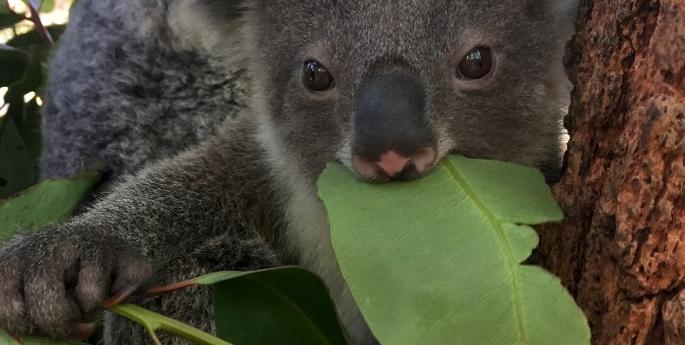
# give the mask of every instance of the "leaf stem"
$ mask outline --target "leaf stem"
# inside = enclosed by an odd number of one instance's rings
[[[147,330],[155,344],[162,345],[156,335],[156,331],[162,330],[181,337],[194,343],[200,345],[232,345],[232,344],[211,335],[193,327],[178,321],[145,309],[135,305],[118,305],[108,309],[117,314],[140,324]]]

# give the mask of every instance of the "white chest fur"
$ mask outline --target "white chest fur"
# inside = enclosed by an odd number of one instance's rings
[[[258,138],[269,154],[268,160],[283,197],[286,219],[288,225],[285,237],[287,245],[287,250],[299,257],[301,265],[317,274],[324,280],[337,307],[339,316],[352,339],[357,344],[363,345],[374,344],[374,339],[357,306],[346,283],[343,279],[331,244],[329,227],[325,210],[312,185],[308,183],[299,171],[299,168],[288,159],[288,153],[283,150],[268,121],[260,123]]]

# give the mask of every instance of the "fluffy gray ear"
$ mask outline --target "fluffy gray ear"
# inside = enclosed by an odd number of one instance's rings
[[[237,66],[243,57],[241,53],[241,28],[243,24],[244,11],[250,4],[252,0],[171,0],[168,10],[168,22],[176,44],[178,48],[205,52],[228,66]]]

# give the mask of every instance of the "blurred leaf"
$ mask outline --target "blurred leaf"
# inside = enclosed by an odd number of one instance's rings
[[[42,0],[23,0],[23,1],[26,5],[30,6],[35,10],[36,10],[40,9]]]
[[[21,79],[23,76],[28,66],[29,58],[25,52],[10,46],[2,44],[0,44],[0,86],[6,86]]]
[[[70,341],[64,341],[54,340],[46,338],[34,337],[23,338],[21,343],[10,337],[4,332],[0,329],[0,345],[63,345],[88,345],[83,343]]]
[[[55,8],[55,1],[53,0],[43,0],[41,5],[40,8],[40,12],[43,13],[47,13],[52,12]]]
[[[43,76],[44,62],[46,53],[39,50],[33,52],[30,56],[28,66],[25,70],[24,74],[20,80],[10,84],[7,92],[5,95],[5,102],[9,104],[9,108],[6,117],[12,118],[18,128],[24,128],[24,124],[26,111],[26,106],[24,102],[24,95],[30,92],[35,92],[38,94],[44,80]]]
[[[41,118],[40,107],[37,102],[35,97],[23,106],[23,112],[24,112],[21,126],[17,126],[17,129],[28,151],[28,153],[33,162],[33,163],[37,172],[40,158],[42,142],[41,133]]]
[[[585,317],[558,279],[539,267],[522,265],[538,242],[537,233],[528,225],[561,220],[563,216],[541,174],[536,170],[507,163],[451,157],[441,162],[432,172],[417,181],[377,185],[361,182],[345,166],[329,165],[318,181],[319,194],[326,206],[331,226],[331,238],[343,275],[374,334],[381,343],[394,345],[435,344],[579,345],[590,344],[590,333]]]
[[[0,136],[0,199],[6,198],[33,185],[37,180],[37,172],[34,162],[26,145],[20,135],[16,126],[13,118],[5,115],[4,122]]]
[[[316,345],[324,344],[347,345],[344,333],[338,321],[335,307],[325,286],[318,276],[306,270],[295,267],[281,267],[277,268],[248,272],[221,272],[213,273],[190,280],[151,290],[151,295],[163,294],[195,285],[205,285],[212,286],[214,293],[213,302],[217,335],[224,340],[237,344],[263,345],[280,344]]]
[[[156,344],[161,344],[155,333],[157,331],[165,331],[190,341],[194,344],[201,345],[231,345],[231,344],[204,332],[193,327],[159,314],[150,311],[134,305],[120,305],[109,308],[111,311],[136,322],[144,327],[150,336],[154,339]]]
[[[281,344],[315,345],[326,344],[348,344],[338,321],[334,305],[325,286],[319,277],[308,271],[298,268],[287,267],[253,272],[227,272],[211,274],[195,281],[199,284],[213,284],[214,298],[215,320],[217,327],[218,336],[236,344],[262,345]]]
[[[34,46],[43,46],[45,50],[51,48],[45,45],[45,41],[37,31],[32,30],[26,33],[18,35],[13,38],[6,43],[8,45],[19,48],[24,48]],[[65,30],[65,25],[53,25],[46,28],[56,42]]]
[[[37,181],[39,157],[41,149],[40,126],[40,110],[34,98],[28,104],[24,104],[24,95],[30,92],[36,92],[42,84],[43,78],[41,56],[32,55],[21,79],[10,84],[4,100],[8,107],[7,113],[0,125],[0,199],[8,197],[31,186]]]
[[[7,240],[10,236],[20,230],[37,227],[64,221],[70,217],[80,204],[89,194],[94,185],[100,181],[99,167],[96,166],[87,171],[71,178],[46,180],[0,204],[0,244]]]
[[[0,12],[0,29],[4,29],[12,26],[26,19],[24,16],[8,11],[4,12]],[[1,6],[0,6],[1,9],[3,7]]]

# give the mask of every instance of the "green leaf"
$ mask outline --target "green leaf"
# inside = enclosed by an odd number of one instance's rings
[[[47,13],[52,12],[55,8],[55,1],[53,0],[43,0],[40,7],[40,12],[43,13]]]
[[[22,78],[28,65],[28,57],[26,53],[8,45],[0,44],[0,86],[6,86]]]
[[[223,272],[213,274],[194,280],[197,284],[214,286],[214,297],[215,319],[219,336],[238,345],[247,344],[253,345],[290,344],[306,345],[337,344],[347,344],[344,334],[339,324],[334,305],[323,282],[311,272],[296,267],[286,267],[252,272]]]
[[[562,220],[562,215],[540,173],[532,169],[506,163],[451,157],[444,160],[424,178],[411,182],[374,185],[358,181],[347,168],[330,164],[319,180],[319,193],[327,208],[333,245],[345,279],[372,330],[381,343],[395,345],[412,344],[439,344],[576,345],[589,344],[590,335],[586,319],[557,278],[538,267],[522,265],[539,241],[530,224]]]
[[[26,345],[88,345],[83,343],[71,341],[64,341],[49,339],[50,338],[33,337],[23,338],[21,343],[11,337],[1,330],[0,331],[0,345],[19,345],[23,344]]]
[[[37,10],[40,9],[42,1],[40,0],[23,0],[23,2],[27,5],[32,7],[32,8]]]
[[[4,29],[12,26],[26,19],[24,16],[11,12],[8,11],[4,13],[0,11],[0,29]],[[2,7],[0,4],[0,8]]]
[[[213,304],[218,337],[234,344],[242,345],[279,344],[317,345],[326,344],[347,344],[344,334],[339,324],[333,303],[323,282],[314,274],[301,268],[291,267],[278,268],[247,272],[218,272],[148,291],[149,295],[166,294],[195,285],[203,285],[212,286],[214,293]],[[111,311],[137,322],[145,327],[155,343],[159,342],[154,332],[163,330],[203,345],[218,344],[227,344],[189,326],[135,306],[126,305],[110,307]]]
[[[18,35],[9,40],[6,44],[10,46],[23,48],[35,46],[40,46],[45,49],[49,49],[51,47],[46,46],[44,40],[41,36],[40,33],[35,30],[32,30],[26,33]],[[65,25],[54,25],[46,27],[46,29],[56,42],[61,35],[62,35],[66,27]]]
[[[6,116],[0,132],[0,199],[6,198],[33,185],[37,180],[37,172],[34,160],[32,158],[29,150],[23,140],[12,117]],[[0,219],[0,227],[4,226]]]
[[[4,243],[8,238],[19,230],[47,225],[64,221],[70,217],[84,198],[88,196],[89,192],[100,179],[100,175],[97,171],[97,166],[88,171],[71,178],[63,179],[46,180],[31,188],[0,204],[0,244]]]
[[[41,118],[40,107],[37,103],[36,98],[34,98],[24,105],[23,112],[24,112],[21,125],[17,129],[28,151],[29,157],[33,162],[36,173],[38,172],[42,143],[41,132]]]
[[[156,331],[165,331],[183,338],[190,341],[195,344],[200,345],[231,345],[231,344],[190,326],[180,322],[142,308],[134,305],[121,305],[112,307],[111,306],[110,311],[132,320],[143,326],[156,344],[161,344],[156,335]]]

